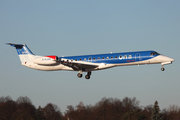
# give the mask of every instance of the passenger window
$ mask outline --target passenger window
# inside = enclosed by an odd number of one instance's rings
[[[92,59],[95,60],[95,58]]]
[[[121,54],[120,56],[119,56],[121,60],[122,58]]]
[[[74,60],[77,61],[77,59]]]
[[[82,60],[81,58],[80,61]]]
[[[104,59],[104,57],[101,58]]]
[[[124,55],[124,58],[127,59],[127,55]]]
[[[106,58],[109,59],[109,57]]]
[[[98,61],[100,58],[101,57],[98,57]]]
[[[91,58],[88,59],[91,60]]]
[[[129,56],[130,60],[132,57],[130,54]]]
[[[111,59],[113,59],[113,56],[111,56]]]
[[[114,57],[117,58],[117,56]]]
[[[73,59],[70,60],[73,61]]]
[[[84,58],[84,61],[86,61],[86,58]]]

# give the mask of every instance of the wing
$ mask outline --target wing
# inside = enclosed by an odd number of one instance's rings
[[[87,69],[94,69],[98,67],[99,65],[99,64],[87,62],[81,61],[73,61],[66,59],[63,59],[59,60],[60,63],[64,65],[72,68],[73,69],[77,71],[80,70],[85,71]]]

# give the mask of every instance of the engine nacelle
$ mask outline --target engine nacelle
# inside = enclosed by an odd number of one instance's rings
[[[43,56],[45,57],[40,57],[33,60],[34,63],[42,65],[50,65],[57,64],[58,58],[57,56]]]

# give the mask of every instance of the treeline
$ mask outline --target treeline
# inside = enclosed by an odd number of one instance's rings
[[[1,97],[0,100],[0,120],[64,120],[61,118],[63,118],[62,114],[60,110],[57,105],[51,104],[53,103],[49,103],[43,108],[40,107],[40,106],[36,109],[34,105],[32,104],[31,100],[27,97],[20,97],[15,101],[12,100],[11,97],[7,96],[8,97]]]
[[[11,97],[7,96],[8,97],[0,97],[0,120],[180,120],[180,109],[178,106],[174,106],[176,105],[171,106],[167,109],[160,110],[157,100],[154,104],[155,105],[150,105],[143,107],[139,105],[139,101],[135,98],[131,98],[125,97],[125,98],[121,100],[116,98],[103,98],[98,102],[94,105],[87,105],[85,106],[81,101],[77,106],[73,106],[71,105],[67,106],[67,110],[62,114],[59,107],[57,105],[50,103],[48,103],[45,107],[41,108],[40,105],[37,109],[32,103],[31,100],[27,97],[20,97],[15,101],[12,100]]]

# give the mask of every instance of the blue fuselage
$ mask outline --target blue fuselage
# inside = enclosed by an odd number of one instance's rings
[[[59,57],[59,59],[67,59],[71,61],[81,61],[94,63],[98,63],[113,64],[119,64],[135,62],[145,61],[146,60],[151,59],[161,54],[158,54],[157,52],[150,50],[152,51],[144,51],[132,52],[116,53],[101,54],[89,55],[72,56],[64,57]]]

